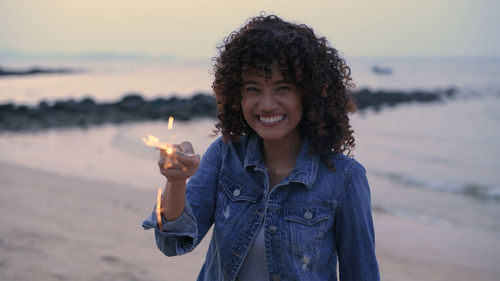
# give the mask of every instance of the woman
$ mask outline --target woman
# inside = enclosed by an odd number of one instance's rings
[[[355,160],[344,155],[354,147],[353,132],[350,128],[348,114],[356,109],[350,97],[350,70],[325,38],[317,38],[310,27],[286,22],[275,16],[260,16],[252,19],[243,27],[226,38],[215,65],[215,79],[213,86],[217,101],[218,122],[216,126],[222,136],[210,145],[200,163],[189,142],[175,147],[180,152],[173,157],[162,152],[159,164],[161,173],[166,176],[167,182],[162,200],[162,226],[158,225],[155,212],[143,222],[145,229],[154,228],[158,248],[168,256],[180,255],[195,249],[212,225],[215,225],[206,259],[197,280],[337,280],[337,258],[339,262],[339,275],[341,280],[379,280],[379,275],[374,246],[374,234],[370,204],[370,194],[364,168]]]

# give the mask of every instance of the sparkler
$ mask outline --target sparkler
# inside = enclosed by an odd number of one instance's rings
[[[174,164],[178,163],[177,155],[185,155],[184,153],[178,150],[173,151],[175,150],[172,144],[161,142],[159,138],[155,136],[148,134],[147,138],[142,138],[143,142],[148,146],[154,147],[161,150],[165,151],[167,155],[167,161],[163,164],[163,168],[166,169],[173,167]],[[163,208],[161,207],[162,199],[162,189],[163,188],[159,187],[157,193],[157,202],[155,211],[156,213],[159,230],[162,231],[162,214]],[[171,115],[168,120],[168,130],[173,130],[173,125],[174,119]],[[181,170],[187,170],[187,167],[182,166]]]

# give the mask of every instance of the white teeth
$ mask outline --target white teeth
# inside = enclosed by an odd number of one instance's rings
[[[262,122],[267,123],[271,123],[278,122],[284,119],[284,115],[277,115],[275,116],[267,117],[259,116],[259,120]]]

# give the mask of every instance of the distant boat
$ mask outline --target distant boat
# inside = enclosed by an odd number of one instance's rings
[[[372,65],[372,70],[375,74],[382,75],[389,75],[393,73],[393,69],[389,67],[383,67],[378,65],[374,65],[373,67]]]

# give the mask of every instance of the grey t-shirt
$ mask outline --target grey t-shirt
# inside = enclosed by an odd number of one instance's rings
[[[237,275],[236,281],[253,281],[268,280],[268,276],[266,260],[265,247],[265,237],[264,232],[265,228],[263,222],[249,250]]]

